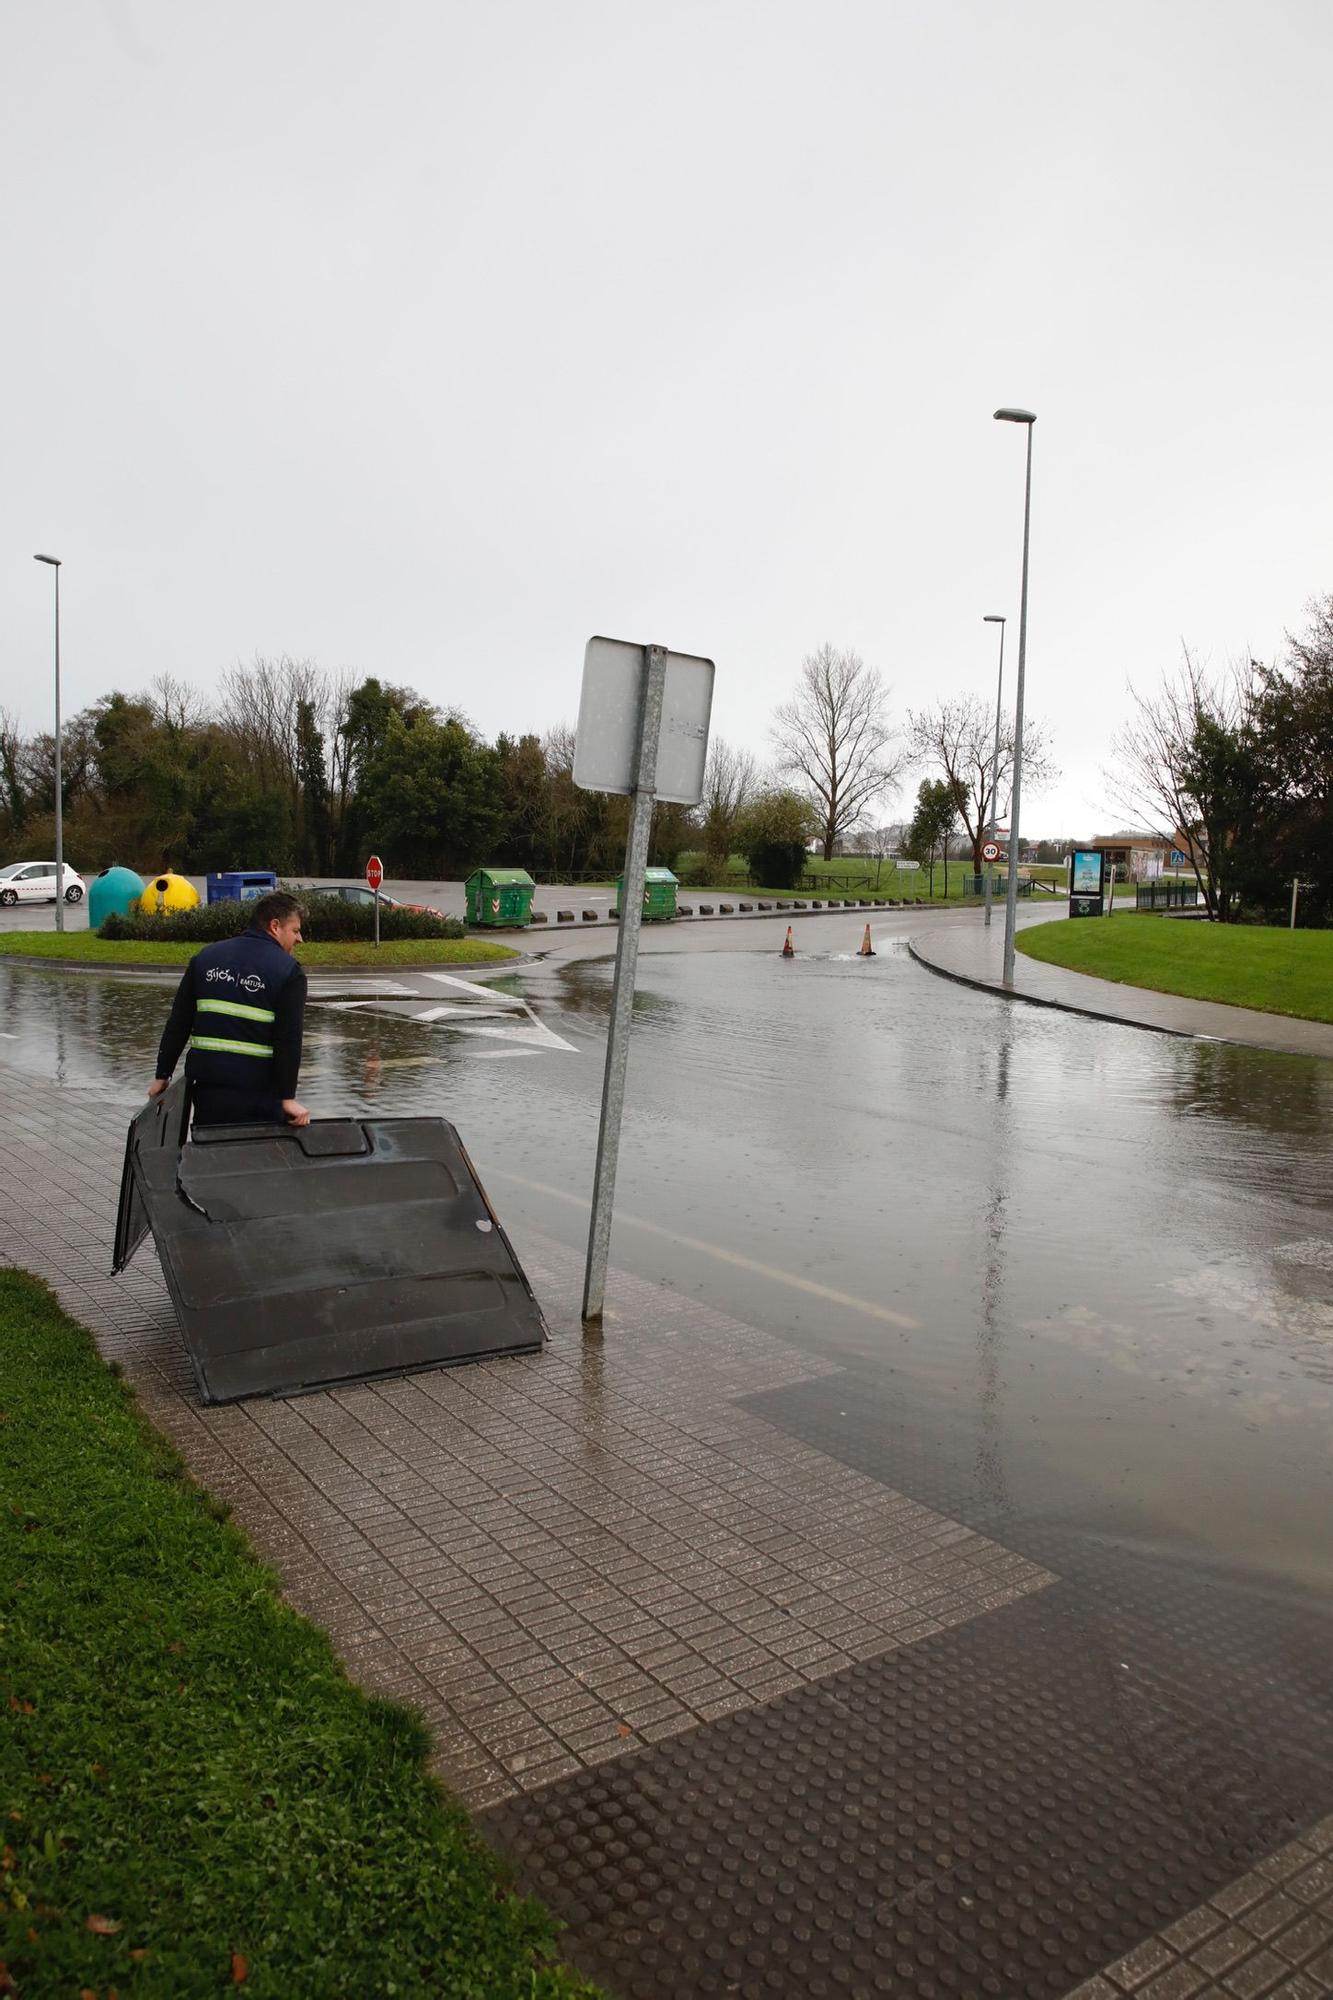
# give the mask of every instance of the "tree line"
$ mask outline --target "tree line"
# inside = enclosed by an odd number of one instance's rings
[[[483,862],[521,866],[548,880],[618,872],[623,859],[629,802],[579,789],[573,781],[574,735],[568,726],[486,740],[461,711],[379,678],[327,674],[309,660],[259,658],[223,672],[210,699],[170,674],[138,693],[111,692],[66,721],[61,733],[65,850],[72,864],[90,872],[115,861],[187,872],[268,865],[284,875],[357,873],[372,848],[398,878],[454,877]],[[890,725],[884,681],[855,654],[826,646],[805,660],[794,695],[775,712],[771,766],[717,739],[711,745],[703,800],[696,810],[662,803],[655,816],[651,859],[671,866],[686,848],[702,850],[705,866],[723,870],[737,851],[773,887],[798,878],[812,844],[831,856],[893,787],[903,760]],[[50,732],[26,737],[0,712],[0,835],[8,849],[48,853],[54,848],[55,744]]]
[[[1281,659],[1267,663],[1248,657],[1221,673],[1210,673],[1186,648],[1180,667],[1154,691],[1133,691],[1133,716],[1115,743],[1116,762],[1108,777],[1119,804],[1147,827],[1182,847],[1192,865],[1210,915],[1217,921],[1284,921],[1294,880],[1301,884],[1301,921],[1317,925],[1333,924],[1333,595],[1310,603],[1304,632],[1288,635]]]

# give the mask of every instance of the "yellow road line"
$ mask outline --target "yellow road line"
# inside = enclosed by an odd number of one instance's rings
[[[617,1210],[615,1220],[784,1286],[858,1312],[875,1319],[905,1329],[918,1329],[922,1323],[916,1318],[803,1277],[716,1244],[685,1235],[657,1223]],[[497,1178],[587,1211],[587,1201],[566,1191],[493,1166],[479,1168],[487,1180]]]

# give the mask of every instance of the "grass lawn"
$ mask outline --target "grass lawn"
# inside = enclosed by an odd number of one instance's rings
[[[880,863],[857,856],[836,857],[826,863],[821,857],[809,857],[806,870],[816,885],[790,891],[751,888],[746,884],[746,864],[742,856],[734,855],[723,879],[703,887],[682,884],[679,894],[683,898],[704,896],[751,897],[838,900],[867,897],[877,902],[897,901],[960,902],[963,878],[972,874],[969,860],[950,860],[947,898],[945,894],[943,863],[936,861],[932,891],[930,870],[898,870],[890,859]],[[1065,878],[1066,871],[1060,867],[1035,864],[1027,872],[1038,882]],[[679,857],[680,869],[691,869],[704,860],[701,854],[687,851]],[[996,895],[1004,899],[1004,870],[996,872]],[[1044,900],[1044,892],[1038,888],[1031,900]]]
[[[1112,918],[1055,922],[1019,932],[1016,947],[1031,957],[1111,980],[1164,992],[1333,1023],[1333,931],[1305,931],[1127,914]]]
[[[88,931],[60,934],[53,931],[0,931],[0,955],[114,966],[141,965],[183,965],[204,946],[198,941],[108,941]],[[407,939],[382,942],[378,949],[370,942],[304,943],[296,955],[305,966],[366,967],[492,963],[520,955],[510,948],[481,938],[455,940]]]
[[[0,1270],[0,1752],[0,1992],[32,1996],[215,1996],[238,1987],[269,2000],[337,2000],[384,1995],[537,2000],[594,1993],[554,1960],[554,1927],[539,1904],[507,1894],[499,1865],[426,1771],[427,1732],[407,1711],[361,1694],[344,1676],[324,1635],[282,1603],[274,1580],[139,1412],[132,1396],[38,1280]]]

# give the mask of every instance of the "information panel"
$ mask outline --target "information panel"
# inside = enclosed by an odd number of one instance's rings
[[[1070,865],[1069,916],[1074,917],[1091,917],[1105,915],[1106,873],[1105,855],[1102,849],[1073,850]]]

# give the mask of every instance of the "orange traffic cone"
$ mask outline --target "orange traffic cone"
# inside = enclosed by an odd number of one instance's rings
[[[781,954],[784,958],[791,958],[795,956],[792,927],[789,924]]]
[[[871,932],[868,922],[865,927],[863,939],[858,956],[876,956],[871,940]]]

